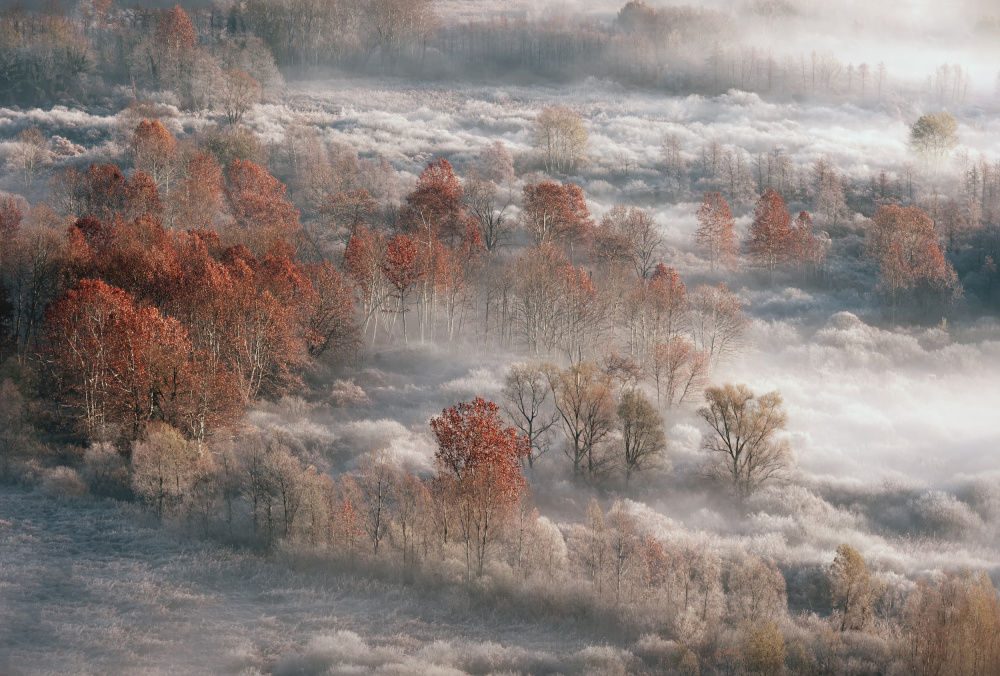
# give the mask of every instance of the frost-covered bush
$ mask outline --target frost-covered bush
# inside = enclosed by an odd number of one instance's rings
[[[59,497],[76,498],[85,495],[87,491],[87,486],[74,469],[64,466],[59,466],[43,472],[41,480],[41,490],[50,497]]]

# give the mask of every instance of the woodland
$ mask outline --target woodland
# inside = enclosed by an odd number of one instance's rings
[[[995,417],[1000,400],[1000,71],[1000,20],[976,0],[945,9],[914,3],[846,3],[843,14],[811,0],[621,4],[451,0],[254,0],[145,7],[105,0],[0,8],[0,674],[136,673],[524,675],[783,674],[1000,675],[1000,476]]]

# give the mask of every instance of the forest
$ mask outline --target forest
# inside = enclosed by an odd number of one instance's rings
[[[440,0],[255,0],[142,7],[108,0],[50,1],[0,10],[0,673],[632,675],[1000,675],[1000,463],[994,419],[1000,400],[1000,69],[1000,21],[987,3],[848,3],[837,11],[811,0],[756,0],[689,4]]]

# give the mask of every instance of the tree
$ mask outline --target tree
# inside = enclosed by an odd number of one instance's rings
[[[187,14],[178,4],[171,9],[158,22],[156,30],[156,41],[166,49],[177,51],[194,49],[196,45],[196,39],[193,25]]]
[[[412,229],[419,233],[418,240],[429,245],[431,239],[441,239],[453,245],[461,238],[466,229],[468,218],[463,203],[464,191],[447,159],[440,158],[427,164],[419,178],[416,189],[407,198],[408,209],[404,214],[404,219]]]
[[[536,246],[560,244],[570,245],[586,236],[594,225],[591,218],[581,189],[570,182],[564,185],[547,181],[536,184],[527,184],[523,190],[523,224]]]
[[[361,296],[363,321],[361,327],[362,335],[366,334],[369,323],[373,323],[373,342],[377,335],[378,324],[377,313],[382,312],[390,292],[391,286],[382,271],[386,252],[386,241],[381,232],[361,226],[351,235],[343,256],[343,268],[353,281]]]
[[[169,213],[171,223],[182,229],[189,230],[215,230],[216,217],[222,212],[225,183],[221,170],[217,162],[209,155],[197,153],[187,163],[186,172],[169,195]]]
[[[304,271],[312,286],[314,301],[309,309],[309,326],[307,342],[310,356],[317,358],[325,354],[335,360],[340,360],[353,353],[360,343],[359,330],[355,320],[355,308],[351,286],[341,273],[331,264],[324,262],[305,265]]]
[[[46,312],[46,356],[53,370],[60,399],[83,416],[89,438],[98,438],[110,427],[118,426],[125,439],[138,438],[145,423],[155,419],[180,423],[192,384],[188,355],[193,351],[186,332],[175,319],[162,317],[154,308],[138,308],[124,291],[97,281],[84,280],[53,303]]]
[[[727,583],[729,593],[727,595],[733,619],[739,623],[748,623],[755,625],[779,620],[787,609],[786,586],[784,578],[773,562],[766,562],[756,557],[749,557],[734,563],[729,572]]]
[[[640,389],[631,389],[624,394],[617,410],[617,415],[622,436],[621,447],[623,464],[627,486],[634,475],[657,465],[667,448],[662,418]]]
[[[686,337],[678,336],[661,343],[654,344],[647,365],[647,369],[654,379],[658,403],[666,405],[668,409],[698,395],[707,383],[710,364],[709,353],[697,350]]]
[[[896,310],[906,294],[914,293],[920,301],[938,298],[947,304],[961,296],[961,288],[951,264],[944,258],[933,222],[925,211],[916,206],[882,205],[876,212],[866,227],[866,255],[878,265],[879,288],[889,301],[894,319]]]
[[[995,674],[1000,662],[1000,597],[986,572],[961,574],[947,573],[933,581],[926,579],[918,580],[916,587],[908,596],[903,615],[903,630],[908,653],[906,660],[911,673],[927,676],[934,674]]]
[[[840,630],[862,630],[871,620],[875,605],[885,593],[885,583],[879,579],[872,577],[863,557],[856,549],[845,543],[839,546],[829,572],[831,597],[834,608],[839,612],[841,620]]]
[[[545,370],[536,362],[511,365],[506,376],[502,393],[504,401],[503,409],[514,425],[524,436],[528,443],[528,452],[525,456],[529,469],[533,469],[533,464],[538,458],[549,450],[549,430],[558,422],[558,413],[553,409],[548,411],[549,395],[551,391]]]
[[[133,444],[131,458],[131,485],[136,494],[154,510],[159,518],[176,508],[188,494],[194,479],[198,453],[194,446],[188,444],[181,433],[173,427],[161,424],[149,427],[143,438]]]
[[[594,362],[584,360],[564,370],[552,365],[546,367],[547,376],[554,395],[554,402],[568,442],[564,452],[573,461],[573,474],[575,479],[585,479],[595,484],[603,479],[609,468],[610,458],[602,452],[602,444],[615,428],[616,409],[608,378]]]
[[[791,227],[789,249],[789,260],[795,265],[800,267],[813,266],[817,269],[822,266],[826,253],[826,249],[822,240],[812,233],[813,222],[809,214],[805,211],[801,211],[795,219]]]
[[[746,334],[752,322],[745,312],[738,298],[728,290],[724,283],[714,287],[703,284],[695,288],[690,295],[690,320],[694,346],[700,351],[708,355],[712,367],[717,365],[726,358],[744,349],[748,344]]]
[[[702,447],[711,454],[709,471],[720,480],[729,484],[738,499],[746,499],[767,481],[786,477],[792,463],[792,453],[787,439],[778,435],[787,426],[787,416],[782,408],[782,398],[776,390],[758,397],[745,385],[726,384],[720,387],[709,387],[705,393],[707,405],[698,411],[699,416],[709,425],[711,433],[702,440]]]
[[[954,117],[946,111],[925,115],[919,118],[910,129],[910,137],[909,142],[912,149],[929,160],[938,161],[946,157],[949,152],[959,143],[958,125]]]
[[[767,270],[772,279],[775,268],[789,261],[791,252],[791,229],[792,219],[782,198],[775,190],[768,188],[760,198],[755,209],[746,244],[751,260],[756,266]]]
[[[488,548],[497,531],[518,501],[526,486],[521,470],[521,459],[529,452],[527,439],[519,435],[516,429],[505,424],[500,417],[498,405],[478,397],[472,402],[459,404],[443,411],[441,416],[432,418],[431,426],[438,443],[435,459],[438,480],[448,487],[457,504],[457,515],[465,542],[468,581],[471,581],[473,562],[478,576],[482,576]]]
[[[484,245],[489,252],[497,251],[512,230],[512,223],[505,213],[511,202],[509,191],[506,195],[502,195],[498,184],[474,170],[468,176],[464,190],[466,203],[469,211],[478,224]]]
[[[396,466],[385,449],[370,454],[363,459],[358,474],[357,484],[360,490],[359,504],[363,505],[362,526],[372,545],[373,557],[378,558],[380,544],[389,531],[392,502],[396,492],[396,486],[400,480]]]
[[[619,204],[614,206],[604,217],[595,232],[595,239],[598,250],[598,256],[612,261],[620,259],[631,265],[637,277],[647,279],[654,270],[654,258],[662,243],[662,237],[657,230],[651,215],[646,211],[637,208]]]
[[[813,171],[816,185],[815,202],[816,211],[822,215],[830,225],[837,225],[840,219],[849,214],[845,198],[844,180],[837,172],[830,158],[822,157],[815,163]]]
[[[784,665],[787,652],[784,639],[776,624],[772,620],[759,624],[751,624],[743,626],[740,644],[740,654],[743,667],[748,674],[759,674],[767,676],[777,676],[784,672]]]
[[[712,271],[718,265],[725,269],[731,269],[736,266],[738,254],[738,243],[734,228],[735,222],[728,204],[721,193],[705,192],[701,206],[696,215],[699,225],[695,235],[695,241],[708,255]]]
[[[129,147],[134,167],[144,172],[157,186],[165,194],[169,193],[176,170],[176,141],[165,127],[157,120],[150,122],[144,119],[135,129]]]
[[[404,341],[405,345],[407,341],[405,315],[406,311],[406,298],[409,291],[418,281],[424,277],[425,272],[418,259],[417,245],[405,235],[397,235],[388,241],[385,257],[382,266],[382,272],[395,292],[398,303],[398,312],[402,317],[402,324]]]
[[[253,105],[260,97],[260,87],[257,81],[251,76],[239,69],[231,68],[224,72],[220,88],[218,92],[218,99],[228,122],[232,126],[238,125]]]
[[[35,179],[42,167],[52,162],[51,155],[48,144],[44,136],[37,127],[29,127],[20,132],[9,152],[7,161],[9,166],[17,175],[26,193],[30,192]]]
[[[564,172],[572,169],[585,160],[585,153],[588,140],[588,135],[580,116],[565,106],[554,105],[544,107],[535,119],[534,144],[541,154],[547,171]]]
[[[262,256],[272,251],[277,245],[287,246],[300,229],[298,211],[287,198],[285,185],[274,177],[263,167],[252,162],[236,159],[227,167],[226,176],[225,196],[236,225],[236,240],[256,256]]]

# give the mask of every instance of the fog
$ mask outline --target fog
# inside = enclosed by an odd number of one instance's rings
[[[0,386],[11,385],[28,433],[0,415],[0,674],[132,673],[523,675],[527,674],[918,673],[906,642],[923,631],[917,601],[972,571],[1000,582],[1000,465],[995,417],[1000,406],[1000,312],[992,262],[1000,242],[995,206],[1000,205],[1000,30],[993,1],[717,0],[686,5],[733,28],[722,47],[678,32],[651,42],[619,31],[620,0],[433,0],[434,19],[394,47],[345,38],[311,63],[289,56],[308,41],[288,37],[286,55],[262,38],[278,82],[256,90],[236,122],[222,98],[190,93],[222,81],[195,74],[187,90],[143,75],[126,82],[110,67],[0,108],[0,197],[24,207],[25,223],[0,232]],[[243,401],[233,421],[187,443],[197,450],[187,492],[169,509],[140,495],[134,458],[147,432],[83,432],[51,353],[52,333],[32,338],[11,319],[25,273],[11,262],[41,222],[62,241],[49,310],[83,274],[78,213],[83,198],[60,185],[69,170],[113,162],[131,177],[139,170],[136,124],[149,115],[177,142],[176,172],[158,186],[165,222],[193,153],[252,161],[280,182],[296,212],[295,233],[245,266],[255,274],[282,256],[297,272],[324,263],[343,277],[358,341],[341,355],[312,356],[303,340],[282,386]],[[645,209],[659,239],[654,255],[687,289],[724,283],[748,320],[735,351],[714,361],[690,400],[663,403],[647,366],[630,386],[644,393],[665,433],[666,452],[633,478],[620,467],[587,477],[573,473],[571,440],[557,421],[546,438],[550,449],[522,471],[531,495],[502,515],[477,576],[449,510],[432,418],[462,401],[503,401],[512,364],[551,362],[545,377],[591,360],[603,370],[614,412],[628,387],[613,374],[612,357],[647,358],[630,344],[622,301],[653,281],[599,260],[596,231],[555,245],[572,275],[577,265],[602,305],[579,344],[532,345],[516,319],[494,327],[498,289],[513,308],[533,243],[525,188],[545,181],[579,185],[595,225],[620,204]],[[509,236],[481,259],[469,232],[425,237],[472,270],[460,283],[438,282],[374,302],[346,259],[361,225],[388,238],[432,232],[412,206],[426,166],[443,157],[467,191],[484,167],[483,153],[499,140],[512,157],[514,176],[503,185]],[[757,394],[779,391],[787,422],[774,438],[790,450],[787,469],[742,495],[709,461],[706,385],[744,384]],[[873,216],[896,206],[922,209],[953,295],[916,281],[895,296],[875,250]],[[771,186],[783,193],[789,213],[811,212],[821,257],[765,268],[750,251],[761,194]],[[411,523],[393,513],[383,546],[358,524],[371,517],[370,495],[357,487],[376,458],[429,487]],[[488,61],[468,36],[503,19],[539,44],[583,45],[570,67],[554,57],[542,67]],[[736,267],[717,266],[697,237],[702,198],[715,191],[728,200],[741,249]],[[560,172],[548,165],[537,122],[550,106],[564,106],[585,131],[585,151]],[[211,225],[220,266],[250,253],[237,226],[233,179],[222,166]],[[858,553],[880,592],[856,622],[834,588],[845,544]],[[267,488],[266,533],[248,449],[279,450],[303,491]],[[944,110],[954,116],[956,143],[938,156],[920,155],[912,138],[916,120]],[[741,567],[759,560],[779,610],[749,617],[739,607]],[[783,642],[775,672],[751,665],[748,631],[772,626]],[[334,197],[365,190],[372,205],[355,224],[337,219]],[[32,129],[44,136],[45,156],[29,182],[20,156]],[[842,207],[823,205],[823,171],[832,172]],[[617,422],[598,449],[616,454],[625,437]],[[199,50],[215,41],[195,6]],[[656,544],[685,592],[657,571]],[[146,299],[136,307],[175,313],[168,301]],[[222,148],[238,134],[249,132],[252,147]],[[459,328],[447,314],[445,294],[455,294]],[[171,223],[163,239],[180,238],[186,224]],[[649,0],[652,9],[684,11],[679,4]],[[951,205],[963,224],[946,233]],[[94,459],[95,449],[110,453],[109,470]],[[871,68],[863,94],[856,66]],[[384,251],[375,273],[388,286]],[[678,334],[696,343],[690,318]],[[827,84],[817,86],[816,69],[830,68]],[[763,63],[783,73],[773,86]]]

